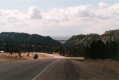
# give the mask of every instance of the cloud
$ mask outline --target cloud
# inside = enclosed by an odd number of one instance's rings
[[[31,19],[41,19],[42,17],[41,12],[38,8],[34,7],[30,7],[32,8],[29,8],[29,14]]]
[[[65,36],[63,35],[69,36],[74,34],[87,33],[102,33],[106,30],[115,29],[119,29],[119,3],[111,4],[104,3],[100,3],[97,5],[83,5],[71,7],[63,8],[55,8],[48,11],[42,11],[38,8],[31,8],[25,11],[14,9],[0,9],[0,32],[22,32],[33,33],[37,33],[43,35],[60,36]]]

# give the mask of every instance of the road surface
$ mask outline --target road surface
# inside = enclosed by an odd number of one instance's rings
[[[62,60],[50,59],[49,60],[47,59],[45,60],[30,60],[26,61],[12,62],[3,63],[2,61],[0,64],[0,80],[79,80],[80,75],[79,74],[79,67],[74,64],[71,60],[66,60],[60,59]]]
[[[40,60],[31,60],[15,62],[0,62],[0,80],[119,80],[119,63],[117,62],[113,62],[93,61],[84,61],[84,62],[72,60],[66,59],[46,59],[42,60],[38,59]]]

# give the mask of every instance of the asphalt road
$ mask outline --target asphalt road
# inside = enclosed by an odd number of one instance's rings
[[[56,61],[53,65],[51,65],[45,69],[43,70],[45,71],[43,71],[32,80],[79,80],[80,75],[79,74],[79,67],[74,63],[70,60],[58,60],[60,61]]]
[[[78,67],[70,60],[58,60],[50,59],[48,60],[34,60],[24,61],[4,63],[0,63],[0,80],[79,80],[80,75],[79,74],[79,67]]]

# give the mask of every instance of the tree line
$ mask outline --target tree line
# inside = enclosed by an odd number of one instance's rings
[[[106,58],[117,59],[119,56],[119,30],[109,30],[111,31],[106,31],[105,33],[101,35],[97,34],[90,34],[84,35],[84,34],[72,36],[69,40],[67,40],[65,44],[64,44],[67,50],[67,53],[64,55],[73,56],[81,56],[86,58],[97,59],[108,59]]]
[[[13,53],[31,52],[45,52],[49,53],[56,52],[60,52],[62,47],[62,44],[59,42],[55,40],[48,36],[41,36],[37,34],[30,34],[24,33],[8,32],[4,32],[0,33],[0,51],[4,51],[12,54]]]

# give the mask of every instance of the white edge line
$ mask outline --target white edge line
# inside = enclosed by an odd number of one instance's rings
[[[35,76],[32,80],[36,80],[40,75],[46,71],[47,71],[47,69],[58,61],[60,60],[55,60],[57,61],[54,61],[44,68],[39,74]]]

